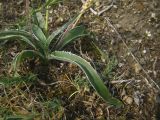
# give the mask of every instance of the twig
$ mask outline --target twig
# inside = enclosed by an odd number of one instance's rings
[[[71,82],[63,81],[59,81],[51,83],[48,84],[43,82],[43,81],[38,80],[39,84],[43,86],[50,86],[62,83],[69,83]]]
[[[25,9],[25,13],[28,18],[29,16],[29,2],[30,4],[29,0],[25,0],[26,4]]]
[[[107,120],[110,120],[110,114],[109,110],[110,106],[108,106],[106,110],[107,110]]]
[[[157,75],[155,68],[156,70],[156,64],[158,59],[157,58],[156,56],[154,63],[153,64],[153,72],[155,79]]]
[[[114,0],[112,0],[111,4],[108,6],[107,6],[102,10],[98,12],[96,11],[92,8],[90,8],[90,11],[94,14],[99,16],[103,13],[109,10],[113,7]],[[81,0],[81,1],[84,5],[85,1],[85,0]]]
[[[29,7],[30,1],[29,0],[25,0],[25,5],[26,3],[25,8],[25,13],[27,21],[26,20],[27,25],[28,23],[29,29],[31,29],[31,25],[30,16],[30,12],[29,14],[30,10]]]
[[[137,80],[129,79],[127,80],[121,80],[111,81],[112,84],[118,84],[116,83],[120,84],[130,82],[141,82],[141,80]]]
[[[108,6],[104,8],[104,9],[97,13],[98,16],[99,14],[99,16],[103,13],[109,10],[113,7],[113,2]]]

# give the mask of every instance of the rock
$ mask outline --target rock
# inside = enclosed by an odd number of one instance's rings
[[[133,98],[129,96],[128,97],[127,95],[123,97],[123,99],[125,102],[126,103],[130,105],[133,103]]]
[[[134,67],[135,71],[137,74],[140,73],[141,69],[141,66],[137,63],[133,65],[135,66]]]

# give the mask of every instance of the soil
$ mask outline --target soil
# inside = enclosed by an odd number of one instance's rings
[[[92,32],[93,36],[84,38],[80,42],[76,42],[66,49],[82,55],[91,62],[96,62],[103,63],[99,68],[102,73],[104,61],[96,54],[98,52],[93,49],[92,41],[105,53],[110,57],[115,56],[118,62],[117,67],[113,70],[112,77],[105,77],[104,81],[113,93],[113,95],[120,99],[125,105],[119,109],[109,105],[99,98],[93,90],[84,92],[83,90],[77,95],[74,98],[68,99],[68,96],[76,89],[72,87],[71,88],[65,87],[71,85],[67,83],[56,86],[45,86],[40,92],[49,99],[57,95],[61,100],[63,108],[59,114],[56,114],[57,118],[55,119],[60,119],[57,115],[62,113],[63,119],[72,120],[160,120],[160,94],[158,89],[153,82],[160,86],[160,21],[160,4],[159,0],[113,0],[114,4],[111,8],[103,13],[99,16],[94,14],[90,11],[86,12],[79,22],[81,24],[85,25],[88,30]],[[68,0],[58,6],[54,6],[50,23],[51,30],[52,30],[60,26],[70,18],[77,14],[80,9],[82,4],[81,1]],[[50,74],[54,74],[53,79],[61,80],[62,81],[71,79],[79,74],[83,76],[82,72],[75,66],[67,63],[60,63],[52,68],[50,68]],[[2,29],[11,27],[6,24],[8,23],[12,27],[16,19],[25,15],[24,14],[14,13],[10,12],[2,13],[0,23]],[[3,57],[4,48],[0,48],[0,76],[6,74],[10,65],[6,65],[4,58],[6,58],[11,62],[12,57],[10,52]],[[110,4],[110,0],[102,1],[91,7],[97,11],[99,11]],[[10,45],[15,46],[20,43],[7,43],[9,49],[6,51],[18,51],[18,49],[14,47],[9,48]],[[35,86],[32,90],[37,92],[39,89]],[[61,67],[61,70],[52,70],[56,67]],[[13,0],[10,5],[12,6],[17,3]],[[59,90],[51,91],[59,86]],[[20,7],[21,12],[23,13],[24,8]],[[76,51],[80,49],[81,47],[83,51]],[[103,8],[99,8],[100,4]],[[40,110],[44,111],[40,107]],[[66,77],[66,75],[71,77]],[[43,93],[44,88],[45,92]],[[31,98],[35,95],[31,96]]]

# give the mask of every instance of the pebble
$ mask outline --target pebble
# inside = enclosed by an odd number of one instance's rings
[[[140,73],[141,69],[141,67],[137,62],[135,65],[134,63],[134,68],[136,73]]]
[[[150,37],[152,36],[150,31],[146,30],[146,34],[149,38]]]
[[[125,102],[126,103],[130,105],[133,103],[133,98],[128,96],[124,96],[123,99]]]
[[[141,51],[145,54],[147,51],[145,50]]]

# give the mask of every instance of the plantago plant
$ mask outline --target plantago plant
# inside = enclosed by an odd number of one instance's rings
[[[31,33],[23,30],[13,30],[1,31],[0,34],[0,41],[5,40],[14,40],[14,39],[23,41],[30,45],[32,49],[23,50],[15,56],[15,57],[12,63],[12,69],[15,73],[16,75],[18,72],[18,68],[23,60],[27,58],[40,58],[41,61],[46,63],[53,59],[58,60],[69,62],[77,65],[80,67],[87,77],[89,81],[93,87],[102,98],[109,103],[116,106],[121,106],[122,104],[119,100],[113,97],[112,96],[109,91],[106,87],[98,74],[95,69],[91,66],[89,62],[79,56],[76,55],[70,52],[62,51],[63,48],[67,45],[75,40],[76,40],[76,38],[88,35],[88,34],[83,26],[77,26],[64,33],[64,32],[73,22],[76,18],[73,19],[59,28],[50,35],[46,35],[45,31],[44,33],[42,29],[42,28],[46,28],[46,24],[45,24],[42,16],[41,13],[35,13],[36,18],[34,23],[37,23],[32,25],[32,31]]]

